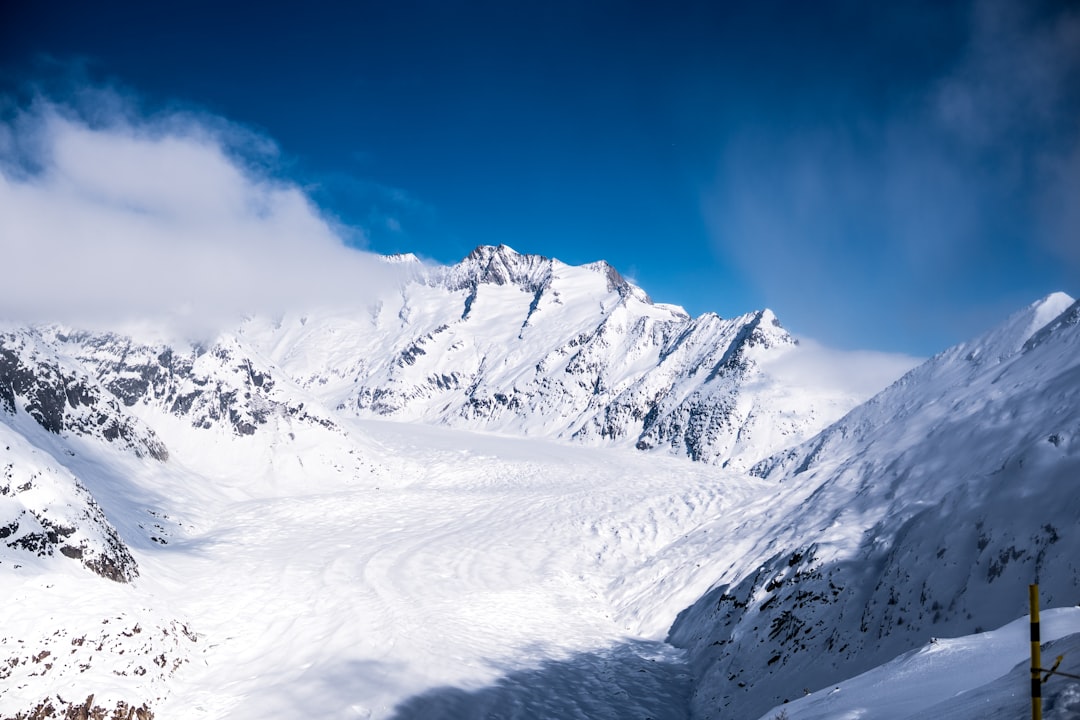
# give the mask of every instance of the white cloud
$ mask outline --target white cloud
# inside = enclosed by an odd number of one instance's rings
[[[300,188],[243,159],[241,143],[250,149],[253,138],[222,121],[176,113],[150,119],[132,119],[130,108],[88,121],[69,108],[42,100],[0,127],[0,245],[5,273],[0,291],[0,318],[15,321],[59,321],[85,325],[153,317],[183,323],[188,331],[205,332],[250,313],[323,306],[363,306],[396,283],[395,272],[373,254],[350,248]]]
[[[903,354],[872,351],[849,351],[832,349],[808,338],[799,338],[799,345],[791,351],[767,361],[763,366],[766,372],[786,385],[798,387],[809,387],[848,393],[855,397],[868,397],[884,389],[908,371],[922,363],[926,359]]]

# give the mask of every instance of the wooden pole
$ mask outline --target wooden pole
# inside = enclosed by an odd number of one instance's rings
[[[1029,589],[1031,661],[1031,686],[1032,720],[1042,720],[1041,683],[1041,658],[1040,637],[1038,584],[1030,584]]]

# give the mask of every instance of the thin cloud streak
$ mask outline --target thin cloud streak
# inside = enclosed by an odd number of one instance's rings
[[[350,248],[299,187],[262,170],[258,158],[246,163],[228,123],[175,113],[149,119],[133,119],[130,105],[115,103],[126,110],[99,117],[107,102],[94,105],[99,115],[91,121],[69,107],[41,100],[0,127],[0,243],[8,272],[0,298],[0,318],[15,321],[58,321],[76,324],[112,323],[152,317],[179,327],[183,333],[208,333],[249,313],[273,313],[324,306],[362,307],[395,285],[400,268],[387,266],[373,254]]]
[[[963,53],[954,64],[915,88],[896,90],[887,111],[873,111],[854,102],[840,119],[793,114],[787,121],[746,125],[729,136],[714,183],[702,196],[703,211],[718,250],[752,280],[787,323],[812,336],[830,336],[829,325],[844,324],[871,344],[888,347],[887,333],[921,335],[929,324],[940,324],[936,334],[955,342],[983,328],[967,326],[966,310],[950,310],[958,293],[983,306],[1002,295],[1035,292],[1010,275],[1010,266],[1039,266],[1068,284],[1080,279],[1080,127],[1075,120],[1080,109],[1080,10],[1055,8],[1042,12],[1016,0],[978,0],[971,5],[970,33]],[[1074,291],[1075,287],[1044,287],[1036,292]],[[929,316],[924,310],[928,300],[942,310]]]
[[[924,358],[897,353],[888,353],[872,351],[842,351],[829,348],[810,338],[800,337],[798,347],[792,351],[768,360],[763,367],[769,374],[791,387],[807,387],[846,392],[857,397],[868,397],[878,392],[924,361]]]

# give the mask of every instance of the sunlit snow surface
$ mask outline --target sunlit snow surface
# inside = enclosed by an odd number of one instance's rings
[[[109,583],[63,560],[35,573],[5,574],[8,607],[4,625],[40,642],[33,652],[69,653],[89,667],[49,684],[23,673],[27,688],[0,687],[0,715],[27,709],[44,694],[129,698],[132,686],[147,690],[159,718],[687,718],[690,680],[683,653],[661,642],[673,617],[708,589],[719,565],[732,563],[747,530],[738,518],[758,513],[776,498],[767,482],[685,461],[371,420],[348,428],[377,463],[368,477],[285,464],[272,478],[256,463],[257,473],[214,477],[184,469],[183,457],[160,467],[117,457],[111,469],[72,459],[117,518],[138,517],[140,508],[155,507],[169,544],[137,541],[136,527],[118,524],[140,564],[142,576],[131,586]],[[1000,630],[960,639],[943,639],[881,667],[767,713],[768,720],[784,710],[790,720],[836,718],[917,718],[940,704],[976,718],[1005,703],[1023,704],[1026,681],[1019,669],[1001,680],[1027,653],[1025,619]],[[1080,609],[1044,610],[1044,640],[1080,632]],[[117,675],[117,660],[146,663],[170,647],[168,672],[154,678]],[[128,653],[99,665],[90,645],[108,639]],[[1072,686],[1054,678],[1059,706]],[[209,454],[235,452],[235,441]],[[109,483],[126,472],[127,484]]]
[[[783,712],[789,720],[915,720],[919,718],[1027,718],[1030,706],[1029,620],[1023,617],[997,630],[953,639],[939,639],[861,675],[766,712],[761,720],[770,720]],[[1043,654],[1043,666],[1049,668],[1057,654],[1064,652],[1069,662],[1063,662],[1062,671],[1080,666],[1080,608],[1072,607],[1041,612],[1041,638],[1044,643],[1067,638],[1047,646]],[[1048,678],[1043,693],[1048,720],[1080,717],[1080,684],[1061,675]]]
[[[199,640],[183,643],[188,662],[164,679],[167,700],[155,706],[159,718],[376,717],[686,717],[689,684],[682,653],[661,642],[673,617],[708,588],[715,575],[701,549],[709,528],[766,491],[764,482],[685,461],[391,423],[359,422],[351,433],[368,438],[378,469],[366,476],[286,465],[272,477],[259,472],[217,477],[183,471],[183,456],[159,466],[129,464],[129,485],[111,494],[103,481],[91,488],[107,507],[135,517],[137,496],[171,521],[167,546],[148,542],[132,547],[142,574],[132,588],[87,575],[66,585],[28,579],[17,586],[21,634],[46,637],[55,628],[98,625],[108,616],[136,617],[143,608],[189,626]],[[94,663],[87,671],[69,673],[76,685],[60,695],[85,697],[112,672]],[[24,692],[0,692],[0,713],[25,709],[47,685],[34,684]],[[71,593],[84,596],[80,612],[69,618],[63,611]]]

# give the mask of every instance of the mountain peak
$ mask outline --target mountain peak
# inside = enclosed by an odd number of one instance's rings
[[[1032,325],[1033,332],[1045,326],[1057,318],[1071,306],[1075,304],[1076,300],[1064,292],[1058,291],[1048,295],[1030,306],[1033,312]]]
[[[758,312],[758,320],[759,324],[771,327],[783,328],[783,327],[776,315],[770,308],[765,308]]]
[[[480,284],[509,285],[519,285],[534,293],[550,279],[552,264],[552,259],[539,255],[523,254],[504,244],[496,246],[482,245],[474,249],[464,260],[449,269],[453,285],[472,286]]]
[[[940,353],[937,357],[948,358],[958,354],[963,354],[966,360],[977,365],[1000,362],[1020,352],[1027,342],[1043,328],[1064,312],[1075,301],[1064,292],[1056,292],[1034,302],[1013,314],[1001,324],[973,340],[960,344]]]
[[[480,245],[473,249],[465,259],[467,261],[488,261],[496,257],[506,259],[524,257],[538,257],[547,260],[544,256],[524,254],[517,251],[508,245],[500,243],[499,245]]]
[[[1057,315],[1029,337],[1023,347],[1025,352],[1045,342],[1053,336],[1060,333],[1063,329],[1080,325],[1080,300],[1066,307],[1066,309]],[[1054,293],[1066,299],[1071,299],[1063,293]]]
[[[613,266],[605,260],[600,260],[581,266],[587,269],[602,275],[607,279],[607,288],[609,292],[617,292],[621,297],[634,296],[647,304],[653,304],[651,298],[640,288],[628,280]]]
[[[378,256],[384,263],[391,264],[419,264],[421,260],[413,253],[408,252],[404,253],[397,253]]]
[[[624,278],[619,271],[604,259],[578,266],[568,265],[557,259],[542,255],[521,253],[504,244],[478,246],[457,265],[451,266],[447,275],[454,287],[474,286],[479,284],[518,285],[530,292],[536,292],[549,284],[555,272],[569,268],[583,269],[600,275],[607,280],[607,292],[615,292],[623,298],[633,297],[647,304],[653,304],[651,298],[639,287]]]

